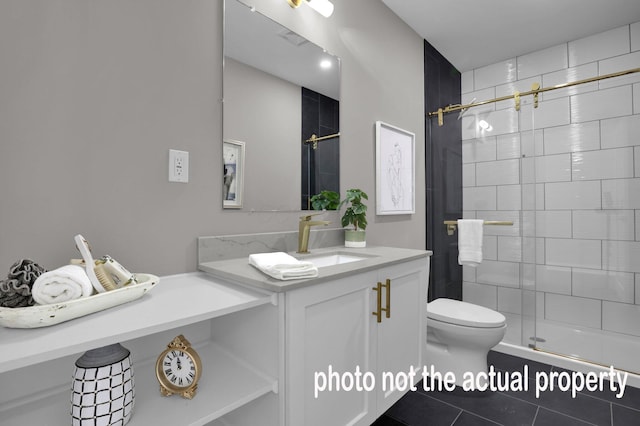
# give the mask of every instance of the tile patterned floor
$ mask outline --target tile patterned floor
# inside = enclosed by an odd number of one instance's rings
[[[633,426],[640,425],[640,389],[627,386],[623,397],[618,399],[608,389],[603,392],[579,392],[574,399],[570,392],[555,390],[541,393],[538,399],[535,394],[535,385],[530,385],[528,391],[480,392],[465,392],[459,388],[451,392],[445,391],[424,391],[420,383],[417,391],[408,393],[375,422],[372,426],[494,426],[498,425],[509,426]],[[488,356],[489,364],[494,366],[496,371],[507,372],[523,371],[524,365],[528,365],[530,380],[535,380],[535,372],[566,371],[557,367],[492,351]]]

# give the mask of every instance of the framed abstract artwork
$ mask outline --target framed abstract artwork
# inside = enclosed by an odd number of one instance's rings
[[[375,125],[376,143],[376,214],[381,215],[415,214],[415,134],[377,120]]]

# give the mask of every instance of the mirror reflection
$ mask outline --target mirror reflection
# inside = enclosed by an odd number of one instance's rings
[[[236,0],[225,0],[224,64],[223,81],[224,104],[223,111],[223,137],[227,148],[240,142],[243,147],[243,164],[237,166],[225,157],[225,176],[221,177],[225,208],[240,208],[259,211],[309,209],[309,197],[323,190],[339,191],[339,115],[340,61],[338,57],[328,54],[325,50]],[[230,181],[242,183],[243,190],[237,193],[228,189]]]

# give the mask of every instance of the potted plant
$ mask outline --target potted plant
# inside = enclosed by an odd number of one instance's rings
[[[350,189],[346,191],[346,197],[339,203],[339,208],[346,204],[350,204],[346,209],[341,221],[343,227],[353,226],[353,229],[345,229],[345,247],[366,247],[365,231],[367,224],[366,216],[367,206],[362,203],[362,199],[368,200],[367,194],[359,189]]]
[[[315,210],[337,210],[340,204],[340,197],[338,193],[334,191],[328,190],[322,190],[319,194],[313,195],[310,200],[312,208]]]

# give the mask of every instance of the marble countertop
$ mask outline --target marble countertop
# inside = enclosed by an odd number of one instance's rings
[[[361,260],[319,268],[319,273],[318,277],[296,280],[280,280],[270,277],[249,264],[248,257],[204,262],[200,263],[198,268],[212,276],[261,289],[277,292],[282,292],[326,282],[351,275],[417,259],[426,258],[431,255],[431,251],[412,249],[375,246],[363,248],[347,248],[343,246],[337,246],[314,249],[310,254],[301,254],[293,252],[289,254],[301,260],[305,260],[314,257],[332,254],[348,254],[365,258]]]

